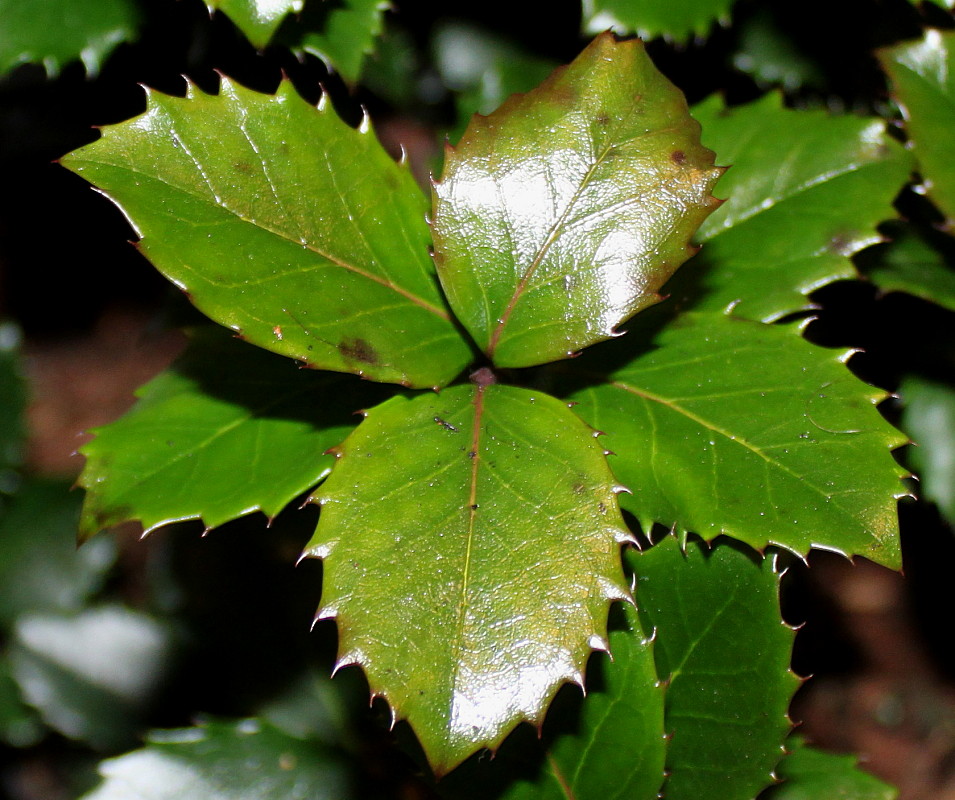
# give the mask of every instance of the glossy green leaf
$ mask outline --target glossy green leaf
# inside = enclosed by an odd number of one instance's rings
[[[410,399],[397,397],[376,408],[342,445],[340,461],[314,498],[323,505],[318,528],[305,553],[325,559],[321,618],[336,618],[339,626],[339,665],[361,664],[374,694],[387,698],[397,717],[409,720],[437,774],[444,773],[482,746],[495,748],[521,719],[538,723],[561,683],[583,681],[584,662],[592,649],[604,647],[609,600],[626,597],[618,553],[620,543],[629,537],[619,513],[612,477],[594,433],[560,402],[543,393],[481,383]]]
[[[475,117],[457,147],[448,151],[444,175],[437,185],[433,228],[439,274],[453,309],[481,348],[501,367],[527,366],[563,358],[591,344],[614,336],[616,326],[638,311],[661,300],[658,289],[691,253],[687,240],[716,203],[708,194],[720,171],[712,167],[712,154],[698,144],[698,127],[689,116],[682,94],[655,69],[638,40],[619,43],[608,33],[598,38],[572,63],[532,92],[511,99],[489,117]]]
[[[734,0],[682,0],[678,3],[671,0],[583,0],[583,23],[585,31],[591,35],[613,28],[618,34],[636,34],[645,40],[663,36],[668,39],[684,42],[693,37],[702,37],[707,34],[715,22],[727,23]]]
[[[339,755],[315,743],[289,736],[259,720],[246,720],[238,723],[212,722],[193,728],[153,732],[146,747],[102,763],[100,769],[104,781],[100,786],[83,796],[83,800],[211,800],[341,800],[352,797],[349,775]]]
[[[81,740],[100,750],[115,750],[132,745],[149,702],[158,686],[168,662],[169,631],[150,617],[120,606],[102,606],[88,609],[77,615],[49,613],[23,614],[17,621],[11,657],[15,676],[26,701],[37,708],[46,724],[68,737]]]
[[[319,56],[349,83],[356,83],[360,78],[365,59],[373,50],[376,39],[383,32],[384,12],[390,8],[389,0],[346,0],[327,9],[322,8],[323,23],[320,31],[309,31],[303,35],[299,46],[305,51]],[[333,4],[312,2],[306,9],[306,13],[301,22],[302,26],[309,26],[309,10]]]
[[[540,83],[557,67],[557,63],[532,53],[513,42],[479,27],[451,21],[440,26],[433,35],[433,48],[437,68],[445,85],[454,92],[458,121],[451,134],[452,141],[456,142],[463,133],[472,116],[477,113],[487,115],[493,112],[512,94],[530,91]]]
[[[99,187],[124,211],[142,237],[142,249],[167,277],[188,292],[199,309],[253,343],[320,368],[360,374],[374,380],[429,387],[448,383],[471,359],[471,351],[449,318],[428,252],[427,202],[407,168],[392,161],[376,140],[366,119],[358,131],[341,122],[326,99],[315,109],[299,97],[287,80],[282,83],[276,96],[259,95],[223,78],[219,95],[207,95],[193,88],[185,99],[149,93],[149,109],[143,116],[105,129],[101,139],[65,157],[64,164]]]
[[[111,539],[103,538],[78,549],[76,545],[76,532],[81,498],[66,482],[33,480],[26,482],[12,498],[4,513],[0,515],[0,587],[0,629],[13,625],[17,617],[27,612],[52,611],[79,611],[94,591],[100,587],[115,557],[115,544]]]
[[[811,306],[806,295],[830,282],[857,275],[849,257],[863,247],[880,241],[875,224],[895,216],[891,203],[909,176],[912,161],[902,147],[886,137],[884,121],[853,116],[835,117],[821,111],[794,111],[783,108],[777,93],[745,106],[728,109],[715,97],[694,108],[694,116],[703,124],[703,142],[717,152],[717,163],[732,166],[717,186],[716,195],[729,198],[701,227],[696,240],[704,244],[701,254],[669,284],[675,296],[689,295],[696,310],[722,310],[731,308],[735,315],[769,322]]]
[[[547,754],[540,774],[535,781],[516,781],[501,800],[656,800],[662,784],[667,743],[664,735],[664,687],[658,680],[653,658],[652,643],[645,639],[636,611],[625,605],[621,611],[626,617],[626,629],[613,631],[609,636],[613,662],[608,659],[602,666],[602,682],[597,688],[588,683],[588,692],[574,730],[548,742]]]
[[[639,352],[620,350],[621,365],[606,375],[588,371],[588,359],[582,357],[573,367],[588,385],[570,396],[581,404],[574,408],[587,422],[608,434],[604,442],[615,453],[609,460],[618,479],[634,493],[620,498],[647,531],[655,523],[711,539],[724,533],[760,550],[772,543],[805,555],[812,546],[865,557],[894,568],[900,567],[896,499],[905,493],[900,478],[903,473],[890,452],[907,440],[875,410],[887,393],[862,383],[843,365],[852,352],[834,352],[813,346],[788,329],[712,313],[685,315],[668,325],[654,339],[652,348]]]
[[[302,9],[304,0],[205,0],[210,11],[218,9],[225,13],[256,48],[264,48],[287,15],[291,13],[299,13]]]
[[[655,648],[658,673],[666,682],[666,726],[669,736],[667,760],[668,777],[662,793],[669,800],[749,800],[773,781],[772,772],[784,752],[783,744],[792,726],[786,715],[789,702],[800,682],[789,668],[794,633],[781,619],[775,558],[755,559],[752,554],[722,541],[710,550],[694,539],[682,553],[676,538],[668,537],[645,552],[628,554],[636,579],[635,595],[646,630],[655,630]]]
[[[909,377],[902,382],[899,392],[904,404],[902,426],[916,444],[906,450],[907,459],[919,477],[919,494],[935,503],[950,522],[955,523],[955,462],[952,455],[955,451],[955,388],[916,377]]]
[[[103,61],[118,44],[133,38],[138,27],[139,17],[136,5],[132,0],[35,0],[29,3],[18,0],[0,0],[0,74],[22,63],[32,62],[42,64],[48,75],[55,76],[63,65],[79,58],[89,74],[97,73]]]
[[[857,262],[861,271],[884,292],[905,292],[955,311],[955,241],[938,232],[919,229],[906,223],[897,222],[884,225],[885,234],[891,239],[886,244],[871,248],[860,255]]]
[[[858,768],[855,757],[829,753],[807,746],[797,737],[792,737],[787,744],[791,751],[781,761],[776,771],[777,777],[783,780],[782,784],[772,788],[761,796],[761,800],[895,800],[899,792],[889,785]]]
[[[946,217],[950,228],[955,224],[955,144],[951,132],[955,126],[955,32],[942,32],[930,28],[921,40],[902,44],[880,52],[880,60],[890,78],[893,90],[902,108],[907,128],[928,194]]]
[[[225,336],[206,333],[197,337],[191,349],[172,368],[138,390],[139,402],[126,416],[96,431],[97,437],[79,450],[87,459],[79,484],[87,490],[80,530],[85,537],[125,520],[139,520],[147,531],[174,521],[200,518],[209,529],[257,509],[274,518],[296,496],[314,487],[330,470],[334,459],[324,451],[340,443],[355,425],[361,404],[379,402],[383,395],[375,384],[366,384],[351,376],[298,370],[292,362]]]

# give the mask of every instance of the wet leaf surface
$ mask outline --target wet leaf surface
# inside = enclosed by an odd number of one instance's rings
[[[321,617],[338,620],[340,665],[361,664],[374,694],[386,697],[398,718],[408,719],[437,774],[445,773],[482,746],[495,748],[521,719],[539,723],[556,690],[567,681],[582,681],[585,662],[593,647],[604,647],[609,600],[625,596],[618,548],[627,535],[616,502],[612,477],[594,434],[560,402],[544,394],[498,385],[469,385],[408,399],[399,396],[374,409],[342,446],[340,461],[315,497],[323,505],[318,528],[305,553],[325,560]]]
[[[260,49],[264,48],[288,14],[301,11],[305,0],[205,0],[210,11],[217,9],[225,13],[250,41],[256,47]]]
[[[608,34],[598,37],[570,66],[558,71],[535,91],[513,97],[489,117],[475,117],[457,146],[448,151],[442,180],[437,184],[433,229],[439,275],[453,309],[480,347],[499,367],[527,366],[563,358],[591,344],[612,337],[618,324],[661,299],[657,291],[691,252],[687,241],[716,203],[708,194],[720,171],[712,167],[712,153],[700,146],[698,127],[689,116],[682,94],[654,68],[638,40],[618,43]]]

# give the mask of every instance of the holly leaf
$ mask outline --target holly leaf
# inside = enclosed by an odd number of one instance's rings
[[[104,782],[81,800],[183,800],[254,800],[271,797],[287,800],[340,800],[352,796],[350,776],[341,756],[331,749],[283,733],[267,723],[251,719],[235,723],[214,721],[192,728],[153,732],[146,747],[103,762],[100,767]]]
[[[620,35],[635,34],[647,40],[660,36],[683,43],[694,37],[705,37],[714,23],[728,24],[730,10],[734,4],[734,0],[687,0],[677,3],[666,0],[583,0],[583,26],[586,33],[592,35],[611,29]]]
[[[779,575],[774,557],[761,559],[724,541],[711,549],[693,540],[683,553],[676,538],[668,537],[647,551],[628,553],[628,561],[636,576],[635,594],[645,630],[655,630],[655,651],[658,675],[666,682],[666,728],[670,738],[667,756],[668,777],[662,793],[669,800],[748,800],[773,781],[773,769],[784,753],[783,744],[792,726],[787,716],[788,703],[801,682],[789,669],[794,632],[781,620],[778,597]]]
[[[894,800],[899,794],[896,789],[858,768],[855,757],[828,753],[808,746],[798,737],[792,737],[786,745],[792,749],[781,761],[776,771],[777,776],[784,783],[768,790],[761,798],[768,800]]]
[[[904,430],[911,436],[916,446],[907,449],[907,457],[920,479],[920,495],[937,504],[941,512],[950,523],[955,524],[955,464],[952,460],[952,454],[955,450],[955,391],[949,386],[910,375],[903,382],[899,391],[905,405],[901,423]]]
[[[135,3],[130,0],[41,0],[25,3],[18,0],[0,0],[0,75],[21,63],[41,63],[50,77],[55,77],[65,64],[80,58],[88,74],[95,75],[105,59],[117,45],[133,38],[138,28],[139,14]]]
[[[586,698],[574,690],[560,693],[547,715],[542,737],[511,737],[492,760],[472,759],[441,780],[437,789],[449,800],[571,800],[619,800],[623,798],[656,799],[663,781],[666,744],[664,733],[664,685],[657,679],[652,642],[645,634],[635,608],[627,603],[611,609],[609,638],[612,656],[593,655],[588,669]]]
[[[955,124],[955,33],[929,29],[921,40],[906,43],[880,51],[879,58],[891,81],[892,88],[901,106],[918,164],[929,196],[946,217],[949,230],[955,224],[955,145],[950,134]]]
[[[955,311],[955,247],[951,237],[933,230],[923,230],[901,221],[885,224],[884,230],[890,241],[882,245],[870,248],[859,256],[858,265],[861,271],[884,292],[904,292]]]
[[[383,392],[350,376],[297,370],[290,362],[212,331],[197,334],[189,351],[173,367],[138,390],[139,403],[124,417],[95,431],[97,437],[79,450],[88,459],[78,483],[87,491],[79,530],[84,538],[125,520],[139,520],[147,531],[178,520],[199,519],[210,529],[257,509],[274,518],[291,500],[317,485],[330,470],[334,459],[324,451],[340,443],[354,426],[361,402],[380,402]]]
[[[622,505],[636,516],[646,531],[656,522],[683,534],[694,532],[708,540],[723,533],[761,550],[772,543],[804,556],[812,546],[863,556],[895,569],[900,566],[896,499],[906,494],[900,480],[904,473],[890,453],[907,440],[875,410],[887,393],[861,383],[844,365],[851,353],[830,351],[811,345],[785,327],[765,325],[714,313],[686,314],[663,327],[647,350],[635,353],[620,343],[619,366],[589,372],[586,355],[571,369],[585,385],[570,396],[583,420],[608,434],[604,441],[615,454],[609,460],[618,479],[634,493],[620,496]]]
[[[618,324],[661,298],[657,290],[690,254],[688,239],[717,202],[708,194],[720,171],[713,167],[712,153],[699,145],[697,125],[690,118],[682,94],[654,68],[639,40],[617,43],[611,34],[598,37],[576,60],[529,93],[513,97],[488,117],[475,117],[458,145],[447,152],[444,176],[435,187],[434,235],[439,276],[455,313],[493,363],[506,367],[529,366],[565,357],[590,344],[614,336]]]
[[[308,5],[301,21],[301,27],[307,29],[296,46],[319,57],[342,76],[349,83],[355,84],[359,80],[366,57],[373,52],[375,42],[383,30],[385,13],[390,7],[388,0],[345,0],[341,4],[315,3]],[[310,9],[321,15],[321,25],[315,23],[309,15]]]
[[[207,0],[206,4],[211,12],[218,9],[227,15],[257,49],[261,49],[265,47],[288,14],[301,12],[304,0]]]
[[[563,682],[582,683],[585,661],[593,648],[604,648],[608,602],[627,596],[619,561],[619,544],[629,538],[616,503],[612,476],[592,431],[558,401],[546,394],[480,382],[410,399],[399,396],[375,408],[340,448],[340,461],[313,499],[323,505],[318,527],[304,553],[324,559],[323,599],[318,618],[336,618],[339,626],[339,665],[358,664],[364,668],[373,694],[388,699],[396,718],[408,719],[436,773],[444,774],[480,747],[495,748],[519,721],[541,722],[549,702]]]
[[[275,96],[257,94],[223,78],[219,95],[207,95],[191,87],[185,99],[149,93],[149,109],[143,116],[106,128],[101,139],[68,155],[62,163],[96,185],[124,211],[142,238],[142,250],[167,277],[187,292],[200,310],[257,345],[323,369],[355,373],[379,381],[427,387],[447,384],[471,359],[471,351],[449,318],[428,253],[427,203],[406,166],[394,163],[374,138],[367,119],[357,131],[340,121],[325,98],[317,108],[309,106],[285,80]]]
[[[729,198],[701,227],[696,238],[704,245],[701,254],[667,286],[696,310],[732,310],[732,314],[766,322],[812,307],[806,295],[833,281],[857,276],[849,257],[863,247],[880,241],[875,225],[895,215],[891,202],[907,180],[913,163],[903,148],[886,136],[884,121],[850,116],[834,117],[822,111],[793,111],[783,108],[781,96],[774,93],[746,106],[727,109],[719,98],[711,98],[692,110],[703,126],[703,143],[716,151],[718,163],[733,166],[720,181],[715,193]]]

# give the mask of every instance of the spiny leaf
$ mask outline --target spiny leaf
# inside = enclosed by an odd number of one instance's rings
[[[22,63],[33,62],[42,64],[50,77],[55,76],[64,64],[79,58],[89,74],[95,75],[105,59],[118,44],[133,38],[138,27],[139,15],[135,4],[129,0],[34,0],[30,3],[19,0],[0,0],[0,74]]]
[[[800,680],[788,670],[794,633],[780,618],[775,557],[755,561],[752,555],[722,542],[712,549],[693,540],[682,553],[676,538],[668,537],[647,551],[629,554],[628,561],[636,576],[635,595],[646,630],[654,630],[658,674],[666,681],[666,727],[670,738],[667,757],[668,777],[662,793],[669,800],[749,800],[773,781],[772,771],[783,754],[783,743],[791,728],[786,712]]]
[[[955,127],[955,33],[929,29],[921,40],[900,45],[880,52],[880,61],[888,74],[905,116],[907,128],[929,196],[947,218],[949,228],[955,227],[955,141],[950,134]]]
[[[915,446],[908,449],[906,455],[919,476],[920,494],[938,505],[942,513],[951,524],[955,524],[955,464],[952,459],[952,454],[955,450],[955,390],[950,386],[911,376],[903,381],[899,391],[905,405],[902,421],[903,428],[913,439]]]
[[[454,311],[482,349],[501,367],[528,366],[562,358],[588,345],[615,335],[615,326],[660,299],[658,289],[691,252],[687,240],[717,202],[708,194],[720,171],[713,167],[712,153],[699,145],[697,126],[689,116],[682,94],[654,68],[639,41],[618,43],[608,34],[598,37],[571,65],[558,71],[535,91],[513,97],[489,117],[475,117],[458,146],[448,151],[444,177],[435,187],[436,201],[433,227],[439,275]]]
[[[704,37],[716,21],[727,23],[734,0],[682,0],[678,3],[671,0],[583,0],[583,29],[590,34],[597,34],[611,28],[621,35],[634,33],[644,39],[650,39],[662,36],[669,40],[684,42],[693,37]]]
[[[83,800],[209,800],[261,800],[268,798],[287,800],[340,800],[352,796],[348,772],[341,756],[317,743],[292,737],[259,720],[244,720],[238,723],[213,721],[194,728],[153,732],[146,747],[103,762],[100,768],[104,781],[100,786],[83,796]]]
[[[321,617],[338,619],[341,665],[361,664],[374,694],[386,697],[397,717],[409,720],[437,774],[446,772],[482,746],[495,748],[521,719],[540,724],[547,705],[562,683],[583,681],[584,664],[592,648],[604,648],[609,600],[624,597],[618,545],[628,538],[616,502],[612,477],[594,434],[560,402],[545,394],[482,382],[408,400],[399,396],[375,408],[341,447],[340,461],[314,498],[323,505],[318,527],[305,553],[325,559]]]
[[[588,679],[588,692],[573,730],[547,741],[547,752],[540,774],[535,781],[515,781],[510,790],[503,794],[501,800],[656,800],[663,781],[667,743],[664,735],[664,685],[658,680],[653,658],[653,644],[646,639],[636,611],[628,605],[621,608],[626,620],[626,629],[612,631],[609,638],[613,659],[602,664],[602,682],[595,688]]]
[[[808,746],[798,737],[791,737],[787,744],[791,750],[781,761],[776,771],[777,776],[784,781],[761,796],[761,800],[894,800],[899,795],[897,790],[859,768],[854,757],[827,753]]]
[[[806,295],[823,285],[857,275],[848,256],[880,240],[875,225],[896,215],[891,204],[910,174],[912,160],[902,147],[885,136],[885,122],[851,116],[835,117],[821,111],[791,111],[782,107],[780,94],[771,94],[746,106],[728,109],[715,97],[693,108],[694,116],[703,124],[703,142],[717,152],[717,163],[733,166],[720,181],[716,194],[730,198],[701,227],[696,240],[704,244],[701,254],[667,286],[675,297],[685,296],[695,310],[731,310],[735,315],[768,322],[811,307]]]
[[[392,161],[375,139],[366,120],[357,132],[341,122],[326,100],[311,108],[285,80],[275,96],[260,95],[223,78],[219,95],[207,95],[192,88],[185,100],[149,92],[149,109],[143,116],[105,129],[103,138],[65,157],[64,164],[102,189],[126,214],[142,237],[142,250],[168,278],[188,292],[199,309],[253,343],[320,368],[359,374],[374,380],[429,387],[448,383],[470,361],[471,351],[449,318],[428,253],[427,203],[407,168]]]
[[[340,443],[354,426],[361,402],[379,402],[383,392],[350,376],[298,371],[291,362],[212,331],[197,334],[190,350],[177,364],[139,390],[140,401],[128,415],[96,431],[97,437],[79,450],[88,460],[78,483],[87,490],[80,530],[85,537],[125,520],[139,520],[147,531],[174,521],[199,518],[210,528],[258,509],[273,518],[295,497],[315,486],[330,470],[334,459],[324,451]]]
[[[889,452],[907,440],[875,410],[887,393],[863,384],[843,365],[852,352],[834,352],[815,347],[784,327],[766,325],[713,313],[684,315],[664,327],[647,351],[633,353],[626,341],[619,343],[621,364],[607,373],[586,371],[590,359],[585,356],[568,371],[589,384],[570,396],[581,404],[574,409],[593,426],[608,433],[606,444],[615,453],[609,461],[617,476],[634,494],[621,496],[623,506],[634,513],[646,530],[658,522],[681,533],[696,532],[708,540],[725,533],[759,550],[773,543],[805,556],[813,546],[866,557],[896,569],[900,564],[896,499],[906,493],[900,481],[903,472]]]
[[[225,13],[256,48],[262,49],[266,45],[287,15],[291,13],[299,13],[302,9],[304,0],[205,0],[210,11],[218,9]]]
[[[389,0],[345,0],[341,6],[324,9],[322,30],[305,32],[299,46],[305,51],[316,55],[323,59],[349,83],[356,83],[360,78],[365,58],[373,51],[375,39],[382,33],[384,13],[390,8]],[[301,22],[302,26],[309,26],[307,11]],[[314,2],[309,8],[318,7]]]
[[[861,272],[884,292],[905,292],[955,311],[955,240],[938,231],[921,229],[898,221],[883,225],[884,231],[891,241],[869,249],[859,255],[857,262]]]

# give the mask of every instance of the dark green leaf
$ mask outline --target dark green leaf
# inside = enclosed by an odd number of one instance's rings
[[[119,44],[132,38],[137,30],[139,16],[135,3],[130,0],[34,0],[30,3],[19,0],[0,0],[0,74],[21,63],[31,62],[42,63],[48,75],[55,76],[63,65],[76,59],[81,59],[87,71],[95,75],[108,54]]]
[[[325,61],[350,84],[359,81],[365,59],[373,50],[376,38],[382,33],[384,12],[390,8],[389,0],[345,0],[342,4],[323,11],[323,25],[321,31],[309,31],[302,38],[299,46],[307,52],[315,54]],[[306,9],[306,15],[300,23],[304,26],[309,26],[308,9],[331,4],[327,3],[318,4],[313,1]]]
[[[343,800],[352,796],[348,773],[339,756],[316,743],[291,737],[260,721],[247,720],[238,723],[212,722],[198,727],[153,733],[146,747],[102,763],[100,770],[105,780],[98,788],[85,795],[83,800],[192,800]]]
[[[858,768],[854,757],[827,753],[805,745],[800,739],[795,738],[786,743],[793,750],[783,758],[776,771],[777,776],[785,782],[760,796],[760,800],[894,800],[899,794],[894,788]]]
[[[24,704],[17,684],[12,675],[9,662],[4,653],[0,650],[0,743],[14,747],[29,747],[40,741],[43,735],[43,728],[37,717],[37,713]]]
[[[930,197],[947,218],[949,227],[955,225],[955,139],[950,135],[955,126],[955,32],[941,32],[930,28],[921,40],[904,44],[880,52],[880,59],[891,80],[893,89],[902,107],[921,173]]]
[[[553,694],[566,681],[582,682],[584,665],[591,649],[604,647],[609,600],[625,597],[618,549],[628,536],[619,513],[611,474],[593,433],[560,402],[547,395],[507,386],[460,386],[409,400],[399,396],[374,409],[342,446],[340,460],[315,498],[323,506],[316,534],[305,553],[325,559],[321,617],[338,619],[340,665],[361,664],[374,694],[387,698],[397,717],[409,720],[437,773],[445,773],[481,746],[496,747],[521,719],[539,723]]]
[[[783,754],[783,744],[791,725],[785,713],[800,680],[788,670],[794,634],[780,616],[775,558],[758,559],[724,541],[711,549],[693,540],[683,554],[676,539],[669,537],[647,551],[628,555],[637,579],[635,593],[645,629],[654,631],[658,674],[666,681],[666,725],[670,738],[667,757],[668,778],[662,794],[669,800],[748,800],[773,781],[772,771]]]
[[[471,351],[449,318],[428,253],[427,202],[407,168],[392,161],[375,139],[366,120],[357,132],[341,122],[326,99],[313,109],[284,81],[275,97],[250,92],[223,77],[219,96],[210,96],[192,88],[185,99],[150,93],[149,110],[139,118],[106,128],[102,138],[66,157],[63,163],[98,186],[123,209],[143,238],[142,249],[164,274],[189,293],[199,309],[253,343],[320,368],[360,374],[375,380],[428,387],[448,383],[470,361]]]
[[[114,542],[105,538],[78,550],[76,544],[76,533],[80,499],[77,493],[70,493],[68,484],[33,480],[25,483],[10,502],[5,514],[0,515],[0,601],[0,628],[12,625],[18,616],[28,611],[78,611],[101,583],[115,556]]]
[[[588,679],[588,692],[574,731],[559,736],[552,742],[548,741],[548,751],[539,777],[534,781],[517,781],[501,796],[504,800],[656,800],[663,780],[666,742],[664,735],[664,686],[658,681],[653,659],[652,643],[645,639],[636,611],[628,605],[621,608],[627,619],[627,629],[610,632],[610,643],[614,661],[602,664],[602,684],[594,688]]]
[[[172,368],[138,390],[139,402],[125,417],[96,431],[96,438],[80,449],[88,460],[79,482],[87,491],[80,532],[87,537],[106,527],[131,519],[140,521],[147,531],[176,520],[201,519],[209,529],[257,509],[274,518],[293,498],[315,486],[330,470],[334,459],[324,451],[340,443],[357,422],[355,414],[363,403],[379,403],[383,393],[375,386],[344,375],[298,370],[291,362],[222,335],[199,335],[188,353]]]
[[[22,442],[25,434],[22,417],[26,402],[26,392],[19,369],[18,348],[20,337],[19,330],[11,323],[0,322],[0,497],[15,488],[13,471],[20,465],[22,452]]]
[[[460,23],[448,23],[439,27],[433,37],[435,61],[445,85],[454,91],[458,122],[451,135],[452,141],[457,141],[463,133],[472,116],[477,113],[487,115],[496,110],[506,98],[513,94],[530,91],[540,83],[557,67],[557,63],[534,54],[510,41],[483,29]]]
[[[661,35],[668,39],[684,42],[693,37],[704,37],[716,21],[727,23],[734,0],[682,0],[678,3],[671,0],[583,0],[583,24],[586,32],[596,34],[611,28],[620,34],[636,34],[644,39],[651,39]]]
[[[892,241],[868,250],[859,256],[858,263],[861,271],[884,292],[905,292],[955,311],[955,262],[951,255],[955,250],[951,238],[933,231],[924,231],[905,223],[899,223],[886,224],[885,231]],[[949,252],[948,257],[940,250],[940,246]]]
[[[821,111],[794,111],[783,108],[779,94],[771,94],[756,102],[729,110],[715,97],[694,108],[694,115],[703,125],[703,142],[717,152],[717,163],[732,166],[717,186],[717,194],[729,198],[701,227],[696,239],[704,244],[702,253],[669,284],[675,295],[690,294],[696,310],[732,310],[735,315],[768,322],[811,307],[806,295],[827,283],[857,275],[848,256],[880,239],[874,228],[879,221],[895,216],[891,203],[909,176],[912,160],[902,147],[886,137],[883,121],[852,116],[836,117]]]
[[[612,469],[633,494],[620,496],[623,506],[633,512],[647,531],[656,522],[680,532],[696,532],[708,540],[725,533],[760,550],[772,543],[804,555],[814,546],[864,556],[896,569],[900,564],[896,499],[905,493],[890,449],[905,443],[905,437],[884,420],[875,407],[887,394],[862,383],[843,365],[851,352],[833,352],[810,345],[791,330],[712,313],[683,315],[660,332],[649,349],[628,357],[628,362],[606,375],[582,372],[588,365],[583,357],[574,367],[591,385],[572,394],[579,415],[607,434]]]
[[[205,0],[210,11],[217,9],[225,13],[250,41],[256,47],[260,49],[265,46],[288,14],[301,11],[304,0]]]
[[[688,114],[682,94],[654,68],[638,40],[618,43],[608,34],[597,38],[576,60],[532,92],[512,98],[490,117],[475,117],[458,146],[448,151],[444,177],[436,186],[434,231],[438,271],[453,309],[480,346],[499,366],[527,366],[563,358],[590,344],[612,337],[618,324],[661,299],[657,290],[691,253],[687,240],[716,203],[708,193],[720,172],[712,166],[712,154],[698,144],[698,128]]]
[[[162,676],[168,657],[168,632],[151,618],[120,606],[105,606],[88,609],[76,616],[57,614],[23,614],[17,621],[11,657],[15,676],[26,701],[37,708],[46,724],[67,736],[84,741],[97,749],[112,750],[130,746],[140,726],[143,713]]]
[[[740,22],[736,27],[739,39],[738,49],[733,56],[733,65],[738,69],[753,76],[756,81],[764,86],[779,86],[788,91],[811,87],[817,89],[825,86],[826,78],[820,65],[798,47],[788,30],[776,21],[772,6],[766,4]]]
[[[916,445],[907,449],[907,456],[920,480],[920,494],[935,503],[950,522],[955,524],[955,463],[952,458],[955,448],[955,391],[953,387],[910,376],[902,383],[899,392],[905,405],[901,425]]]

